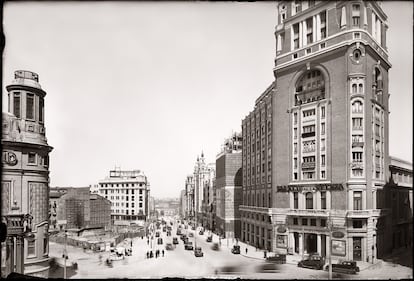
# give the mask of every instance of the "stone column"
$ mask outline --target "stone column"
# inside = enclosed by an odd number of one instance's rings
[[[313,16],[312,19],[312,41],[315,42],[317,41],[316,32],[317,34],[317,29],[316,16]]]
[[[299,254],[302,255],[303,253],[304,248],[303,250],[303,248],[304,244],[303,246],[304,239],[304,235],[305,234],[301,233],[299,235]]]
[[[302,42],[304,47],[305,46],[307,45],[307,24],[305,19],[302,23],[303,26],[302,27],[303,35],[302,33],[303,38]]]
[[[294,249],[294,234],[293,232],[289,232],[288,239],[288,248],[290,248]]]
[[[16,239],[16,272],[19,273],[24,274],[24,241],[22,236],[17,236]]]
[[[317,234],[317,251],[320,255],[322,254],[321,251],[321,245],[322,241],[321,238],[321,234]]]
[[[349,210],[353,210],[353,192],[352,190],[348,190],[348,208]]]
[[[346,16],[347,16],[346,11],[346,7],[344,6],[342,7],[341,16],[340,25],[341,29],[345,27],[346,27],[347,23]]]
[[[320,14],[317,14],[316,17],[316,39],[317,41],[321,40],[321,25]]]
[[[299,47],[300,49],[303,45],[303,35],[302,22],[299,22],[299,35],[298,33],[299,37]]]
[[[329,256],[331,251],[330,246],[330,239],[329,235],[326,235],[326,246],[325,244],[326,250],[326,256]]]

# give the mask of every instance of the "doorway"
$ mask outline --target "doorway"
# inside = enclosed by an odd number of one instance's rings
[[[317,251],[317,235],[312,233],[309,233],[305,234],[305,249],[309,255],[311,253],[316,253]]]
[[[354,237],[353,240],[353,260],[356,261],[361,261],[362,259],[362,253],[361,242],[362,238],[360,237]]]
[[[299,234],[296,232],[294,232],[294,251],[295,253],[299,253]]]

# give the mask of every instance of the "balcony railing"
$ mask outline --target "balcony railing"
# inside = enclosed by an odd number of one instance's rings
[[[306,132],[302,133],[302,138],[311,137],[315,136],[315,132],[314,131],[312,132]]]
[[[325,90],[324,86],[321,86],[321,87],[303,91],[299,92],[296,93],[295,98],[295,106],[308,103],[315,101],[321,100],[325,98]]]
[[[369,210],[349,210],[347,213],[347,217],[352,218],[367,218],[371,216],[379,216],[382,210],[376,209],[373,209]]]
[[[314,162],[304,162],[301,164],[301,168],[304,169],[315,169],[316,165],[316,163]]]
[[[351,169],[363,169],[363,163],[361,162],[353,161],[350,165]]]
[[[328,211],[330,210],[323,209],[325,210],[307,209],[289,209],[287,215],[296,216],[303,216],[324,217],[328,217]]]
[[[352,147],[363,147],[364,146],[364,142],[360,141],[353,141],[352,143]]]

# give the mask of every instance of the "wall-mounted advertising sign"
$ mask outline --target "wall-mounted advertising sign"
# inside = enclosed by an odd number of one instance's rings
[[[300,192],[305,191],[323,191],[330,190],[328,191],[339,190],[344,190],[343,184],[339,183],[329,183],[327,184],[319,184],[299,185],[289,185],[277,186],[277,192],[283,192],[296,191]]]
[[[333,237],[336,238],[342,238],[346,235],[342,232],[340,231],[333,231],[332,234]]]
[[[346,254],[346,241],[342,240],[332,240],[332,254],[334,255],[341,256],[345,256]]]

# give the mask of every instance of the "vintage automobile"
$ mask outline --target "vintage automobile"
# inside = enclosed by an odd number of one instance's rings
[[[162,238],[158,238],[157,240],[157,244],[163,244],[163,239]]]
[[[298,263],[298,267],[303,267],[321,270],[322,269],[323,269],[325,262],[325,258],[319,255],[310,255],[310,256],[302,260]]]
[[[186,237],[187,238],[183,239],[183,243],[186,244],[187,244],[191,241],[188,240],[190,239]]]
[[[194,248],[192,242],[187,242],[189,243],[186,243],[184,247],[186,251],[187,250],[193,250]]]
[[[173,250],[174,248],[174,246],[170,243],[166,243],[166,247],[165,245],[166,250]]]
[[[178,229],[177,228],[176,235],[181,235],[181,231],[182,230]]]
[[[180,237],[180,239],[184,241],[185,238],[186,240],[187,236],[184,234],[183,233]]]
[[[267,257],[266,260],[266,261],[275,263],[276,264],[285,264],[286,262],[286,255],[282,254],[275,254],[275,255]]]
[[[194,255],[197,257],[203,257],[203,255],[202,248],[200,247],[195,247],[194,251]]]
[[[213,243],[212,247],[211,248],[212,250],[219,251],[220,249],[220,247],[218,243]]]
[[[160,232],[157,231],[155,234],[155,237],[160,237]]]
[[[204,233],[203,229],[202,231],[201,229],[199,232],[199,235],[203,235]]]
[[[240,254],[240,245],[233,245],[233,247],[231,251],[233,254]]]
[[[194,235],[191,231],[188,236],[190,237],[194,237]]]
[[[175,244],[179,244],[179,242],[177,238],[178,237],[173,237],[172,243]]]
[[[206,240],[206,242],[212,242],[212,236],[208,236]]]
[[[344,261],[340,261],[336,264],[332,264],[332,271],[335,272],[341,273],[356,274],[360,271],[355,261],[350,261],[346,260]],[[329,266],[326,266],[326,270],[329,270]]]
[[[268,262],[266,261],[265,263],[261,264],[257,267],[257,272],[270,273],[280,272],[279,271],[280,269],[278,265],[272,262]]]

